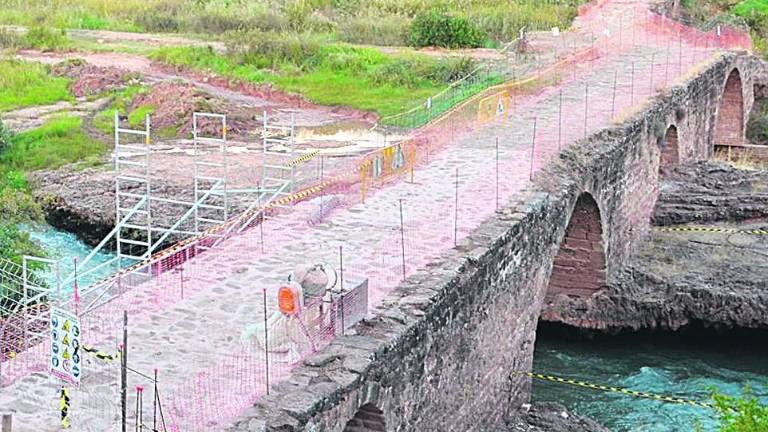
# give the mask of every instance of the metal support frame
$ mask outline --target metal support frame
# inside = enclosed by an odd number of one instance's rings
[[[224,115],[208,113],[193,113],[193,145],[195,160],[194,185],[194,232],[199,233],[206,230],[204,228],[221,224],[227,221],[229,215],[228,182],[227,121]],[[199,128],[199,120],[211,119],[220,121],[221,137],[203,137]]]
[[[289,126],[270,125],[268,113],[264,110],[263,115],[263,153],[264,159],[262,173],[261,187],[264,192],[271,192],[278,195],[290,195],[294,192],[295,174],[294,152],[295,148],[295,118],[292,112],[291,117],[291,122]]]
[[[115,179],[116,222],[116,252],[118,267],[122,268],[126,259],[129,265],[146,259],[153,253],[152,233],[150,148],[151,142],[151,129],[149,113],[145,118],[145,130],[121,129],[117,110],[114,117],[115,144],[114,155]],[[138,136],[143,138],[143,144],[123,144],[121,140],[122,136]],[[132,239],[126,236],[125,229],[130,229],[134,234]]]

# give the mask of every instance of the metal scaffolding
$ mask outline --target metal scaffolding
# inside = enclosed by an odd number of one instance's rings
[[[229,207],[227,177],[228,172],[227,157],[227,129],[226,116],[218,114],[204,113],[193,113],[193,141],[195,160],[194,187],[194,200],[197,204],[194,209],[194,230],[198,234],[208,228],[225,223],[229,216]],[[213,119],[220,122],[221,137],[203,137],[199,128],[199,120]]]
[[[114,117],[115,144],[114,155],[115,179],[116,223],[116,251],[118,268],[124,267],[124,260],[128,265],[148,259],[153,250],[152,243],[151,184],[150,158],[151,130],[149,113],[145,118],[145,128],[141,130],[128,129],[120,127],[119,116],[116,110]],[[137,136],[143,139],[143,143],[124,144],[122,140],[124,136]],[[129,236],[126,230],[131,230]]]
[[[294,157],[295,143],[295,123],[294,114],[291,114],[291,122],[289,126],[270,125],[268,114],[265,110],[263,116],[263,166],[261,186],[261,190],[267,193],[271,192],[276,197],[292,194],[294,189],[295,169]]]

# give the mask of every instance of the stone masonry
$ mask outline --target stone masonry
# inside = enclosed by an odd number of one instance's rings
[[[702,72],[651,101],[641,112],[619,125],[593,135],[567,149],[537,176],[531,186],[425,269],[408,278],[375,309],[372,317],[357,325],[353,333],[340,338],[292,372],[290,378],[274,386],[269,396],[260,399],[230,430],[235,431],[445,431],[450,432],[503,430],[514,411],[530,398],[530,380],[517,372],[530,370],[538,317],[558,321],[557,304],[570,298],[590,295],[604,275],[607,281],[620,274],[634,247],[646,238],[659,189],[659,165],[671,125],[676,129],[680,163],[710,158],[720,137],[742,138],[744,116],[718,123],[718,112],[728,114],[735,97],[728,88],[738,82],[743,114],[752,108],[754,77],[761,73],[762,63],[746,54],[729,53],[710,63]],[[589,258],[578,264],[575,277],[587,282],[580,290],[569,291],[553,266],[566,268],[565,258],[576,250],[588,251]],[[578,236],[584,243],[573,243]]]

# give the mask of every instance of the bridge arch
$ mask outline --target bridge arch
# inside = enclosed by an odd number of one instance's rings
[[[662,143],[659,167],[660,174],[664,174],[673,167],[679,164],[680,158],[678,140],[678,128],[674,125],[670,125],[667,129]]]
[[[361,406],[355,415],[344,427],[343,432],[386,432],[386,424],[383,411],[370,403]]]
[[[718,146],[725,146],[742,145],[744,137],[744,101],[742,80],[738,68],[733,68],[726,79],[717,112],[717,117],[715,125],[714,146],[716,151]]]
[[[553,268],[548,287],[547,296],[562,294],[581,297],[590,296],[604,285],[606,264],[605,251],[602,233],[601,213],[597,203],[591,194],[585,192],[580,195],[572,212],[566,231],[565,237],[555,258]]]

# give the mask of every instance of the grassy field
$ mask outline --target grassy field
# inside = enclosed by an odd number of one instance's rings
[[[381,45],[403,45],[408,42],[413,18],[434,10],[444,11],[452,16],[466,19],[484,35],[483,42],[489,44],[514,38],[520,28],[525,25],[530,29],[548,29],[554,26],[565,27],[576,14],[576,8],[583,0],[518,0],[514,2],[501,2],[494,0],[208,0],[6,0],[0,12],[0,23],[33,26],[42,24],[58,28],[103,29],[142,32],[179,32],[204,34],[217,36],[230,31],[257,29],[263,31],[323,34],[332,40]]]
[[[12,60],[0,60],[0,113],[18,108],[55,103],[59,101],[70,101],[74,99],[68,89],[69,81],[63,78],[52,77],[47,67],[36,64]]]
[[[221,55],[209,49],[192,47],[176,47],[159,49],[150,56],[154,59],[176,66],[190,67],[199,70],[209,70],[227,77],[255,84],[270,83],[282,90],[301,94],[315,103],[327,105],[344,105],[359,109],[375,111],[384,116],[396,113],[433,94],[472,71],[474,63],[466,59],[440,60],[417,54],[387,55],[374,48],[366,48],[340,44],[325,44],[304,40],[296,40],[267,48],[247,49],[233,45],[230,55]]]

